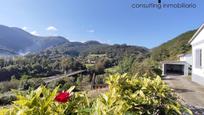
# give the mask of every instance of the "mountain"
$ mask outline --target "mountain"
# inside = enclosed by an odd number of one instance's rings
[[[86,41],[85,44],[87,44],[92,45],[90,44],[97,45],[101,45],[101,43],[97,41],[91,40],[90,41]]]
[[[29,52],[34,52],[42,50],[47,48],[50,47],[64,43],[69,41],[65,38],[58,36],[45,37],[35,36],[19,28],[13,27],[9,27],[2,25],[0,25],[0,56],[3,52],[3,54],[9,53],[13,54],[17,54]],[[12,52],[14,53],[11,53]]]
[[[5,57],[3,56],[7,56],[18,55],[14,52],[9,50],[4,49],[0,49],[0,58],[1,56]]]
[[[60,53],[64,55],[77,56],[82,56],[87,55],[91,53],[106,53],[110,55],[108,56],[121,56],[121,55],[126,53],[135,54],[140,54],[148,52],[148,49],[140,47],[135,46],[119,45],[110,45],[101,43],[97,41],[93,41],[93,40],[82,43],[80,42],[69,42],[66,38],[59,36],[52,36],[48,37],[36,36],[29,33],[19,28],[13,27],[9,27],[2,25],[0,25],[0,56],[3,55],[21,55],[26,54],[29,52],[34,53],[40,53],[45,52],[49,50],[50,51],[54,54]]]
[[[152,49],[151,51],[151,55],[152,59],[156,60],[157,61],[172,60],[176,60],[178,55],[181,54],[186,53],[190,53],[191,51],[191,47],[189,43],[188,45],[188,42],[194,34],[197,31],[195,30],[191,30],[193,31],[188,31],[182,34],[167,42],[162,44],[161,45],[157,47]]]
[[[143,56],[149,53],[149,49],[148,49],[144,47],[135,46],[125,45],[120,45],[116,44],[114,45],[104,44],[97,41],[89,41],[84,43],[78,42],[68,42],[54,47],[50,48],[47,49],[42,52],[40,52],[40,55],[50,55],[54,56],[59,55],[66,55],[74,57],[80,56],[85,57],[89,55],[90,54],[106,54],[107,56],[108,57],[113,59],[113,58],[117,60],[122,58],[125,56]]]

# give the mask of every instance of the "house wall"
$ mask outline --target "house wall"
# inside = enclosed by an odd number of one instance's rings
[[[191,54],[187,54],[185,55],[180,57],[180,61],[184,61],[190,65],[192,65],[193,61],[192,56]]]
[[[192,55],[193,59],[192,72],[192,81],[196,82],[200,84],[204,85],[204,43],[200,42],[203,41],[199,38],[202,37],[203,37],[202,39],[204,40],[204,31],[201,32],[203,33],[201,33],[196,37],[198,37],[198,41],[197,38],[193,39],[196,40],[192,42]],[[196,59],[198,59],[196,56],[196,50],[198,49],[202,49],[202,67],[198,68],[197,66],[196,68]],[[203,34],[203,35],[199,35],[202,34]]]
[[[192,45],[198,44],[204,42],[204,28],[196,37],[197,38],[193,38],[195,39],[191,42],[191,46]]]

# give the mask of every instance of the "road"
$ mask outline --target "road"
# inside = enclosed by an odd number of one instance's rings
[[[73,72],[72,72],[68,74],[63,75],[59,75],[48,77],[42,78],[45,82],[46,83],[47,83],[57,80],[67,77],[75,75],[81,73],[85,72],[87,70],[81,70]]]
[[[204,107],[204,86],[203,86],[191,81],[190,78],[186,77],[178,76],[167,76],[169,77],[164,80],[172,89],[174,89],[175,92],[183,99],[186,104],[194,106]]]

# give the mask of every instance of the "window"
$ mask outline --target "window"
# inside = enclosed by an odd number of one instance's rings
[[[202,66],[202,49],[197,49],[195,52],[195,60],[196,58],[195,63],[196,61],[195,65],[196,63],[195,67],[197,68],[201,68]]]

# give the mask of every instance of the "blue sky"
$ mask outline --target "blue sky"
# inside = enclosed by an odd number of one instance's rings
[[[144,46],[150,48],[154,47],[164,42],[169,40],[186,31],[194,29],[199,27],[204,21],[204,7],[203,0],[162,0],[162,3],[195,3],[197,6],[197,8],[185,9],[160,9],[160,10],[153,8],[149,9],[145,9],[131,8],[132,3],[157,3],[157,0],[0,0],[1,7],[0,8],[0,24],[9,26],[22,28],[31,33],[36,34],[41,36],[60,35],[65,37],[71,41],[78,41],[97,40],[104,43],[115,44],[115,43],[120,44],[127,43],[125,44]]]

